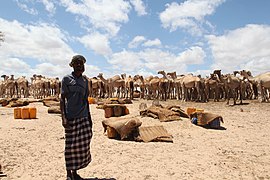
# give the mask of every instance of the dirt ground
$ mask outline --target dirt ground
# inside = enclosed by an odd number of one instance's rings
[[[157,179],[163,180],[196,179],[270,179],[270,103],[260,103],[256,100],[246,101],[244,105],[227,106],[225,102],[217,102],[199,103],[170,100],[166,102],[159,102],[163,105],[179,105],[184,111],[188,107],[202,108],[206,111],[221,115],[224,119],[223,130],[206,129],[202,127],[191,124],[189,120],[184,118],[180,121],[164,122],[148,117],[140,118],[139,113],[139,105],[143,102],[150,106],[153,101],[147,100],[134,100],[132,104],[126,104],[130,111],[129,117],[138,117],[142,122],[142,126],[155,125],[163,125],[173,137],[173,143],[161,142],[153,142],[147,143],[109,139],[103,133],[102,120],[104,120],[104,110],[96,108],[95,104],[90,104],[93,123],[93,138],[91,144],[92,161],[89,166],[79,171],[80,175],[86,179],[99,179],[136,180],[140,179],[144,180]],[[61,117],[57,114],[47,114],[48,107],[39,102],[29,104],[37,108],[37,119],[26,120],[14,119],[13,114],[13,108],[0,107],[0,162],[3,172],[8,176],[1,179],[11,179],[34,180],[65,179],[64,144],[64,130],[61,124]]]

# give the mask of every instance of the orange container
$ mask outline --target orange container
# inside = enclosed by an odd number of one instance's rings
[[[29,119],[30,117],[29,108],[27,107],[25,107],[21,109],[21,118],[24,119]]]
[[[95,104],[95,98],[91,97],[88,97],[88,103],[91,104]]]
[[[196,109],[196,112],[204,112],[204,109]]]
[[[109,126],[107,126],[107,134],[108,138],[116,138],[118,133],[117,132],[115,129]]]
[[[196,111],[196,108],[192,107],[188,107],[187,109],[187,113],[189,117],[190,115],[191,114]]]
[[[29,107],[29,118],[32,119],[36,119],[37,109],[34,107]]]
[[[113,110],[114,109],[110,107],[106,107],[104,110],[105,114],[105,118],[109,118],[113,116],[114,115]]]
[[[22,118],[21,115],[21,108],[17,108],[19,107],[15,108],[14,109],[14,119],[21,119]]]
[[[129,114],[129,110],[126,106],[125,109],[125,115]]]

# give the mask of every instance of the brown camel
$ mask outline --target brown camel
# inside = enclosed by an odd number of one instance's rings
[[[18,97],[22,97],[22,94],[24,98],[28,98],[29,96],[29,83],[25,76],[22,76],[20,77],[15,80],[17,88],[17,95]]]
[[[125,82],[125,88],[124,97],[128,98],[129,96],[131,100],[132,98],[133,100],[134,86],[134,81],[132,77],[130,76],[127,77],[125,73],[124,73],[122,74],[121,75],[122,78]]]

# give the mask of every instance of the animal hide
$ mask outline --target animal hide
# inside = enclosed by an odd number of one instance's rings
[[[143,123],[137,118],[111,118],[102,121],[102,124],[104,128],[104,134],[107,130],[107,126],[108,126],[114,129],[120,137],[121,140],[128,139],[134,139],[135,134],[137,134],[138,128]]]
[[[149,142],[153,141],[152,142],[162,141],[163,142],[173,142],[172,137],[172,135],[168,134],[167,130],[162,126],[152,126],[142,127],[143,126],[139,127],[139,136],[137,137],[137,141]]]
[[[181,116],[180,118],[181,113],[180,113],[175,110],[165,108],[160,105],[161,106],[153,106],[153,105],[148,108],[144,110],[141,110],[140,113],[141,116],[148,116],[150,117],[157,118],[162,122],[172,121],[177,120],[181,120]],[[182,112],[184,110],[180,111]],[[183,113],[185,114],[184,111]],[[186,118],[186,115],[185,116]]]

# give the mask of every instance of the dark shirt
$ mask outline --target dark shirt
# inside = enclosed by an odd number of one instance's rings
[[[77,77],[72,73],[71,74],[64,76],[62,80],[61,89],[61,94],[62,94],[66,97],[65,102],[65,109],[67,121],[75,118],[79,118],[88,117],[88,106],[89,106],[87,98],[88,98],[89,91],[88,86],[88,80],[84,77],[83,76]]]

